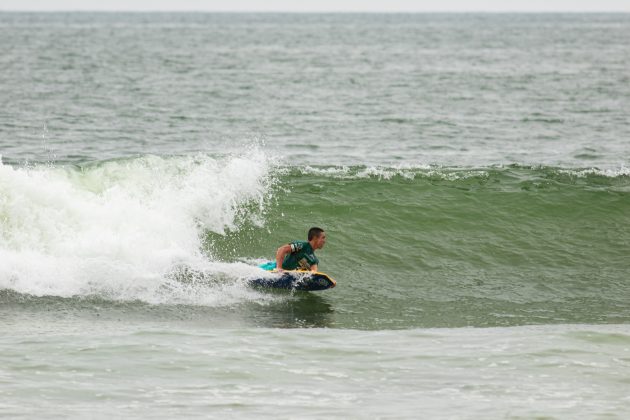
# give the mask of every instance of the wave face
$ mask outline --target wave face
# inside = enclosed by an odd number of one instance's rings
[[[289,188],[267,215],[268,231],[254,227],[223,236],[209,234],[214,248],[225,260],[245,255],[258,256],[266,249],[271,250],[287,239],[304,237],[307,226],[321,225],[328,231],[329,242],[321,252],[321,269],[334,275],[340,283],[334,294],[344,300],[344,309],[366,323],[398,325],[495,325],[549,322],[620,322],[630,320],[630,306],[625,298],[630,290],[627,280],[630,230],[630,176],[626,170],[608,171],[538,167],[507,166],[476,169],[331,167],[285,169],[279,183]]]
[[[96,298],[116,301],[221,306],[250,302],[261,303],[279,297],[251,290],[244,285],[245,279],[257,272],[253,262],[271,257],[279,244],[304,237],[307,228],[316,224],[328,230],[329,242],[319,253],[322,270],[334,276],[340,285],[332,295],[343,314],[332,324],[365,327],[455,326],[571,322],[627,322],[630,318],[627,277],[630,267],[630,175],[624,167],[616,171],[515,166],[476,168],[402,167],[274,167],[259,149],[241,155],[221,158],[205,156],[164,158],[153,156],[96,163],[80,167],[0,167],[1,219],[0,286],[7,293],[35,296]]]

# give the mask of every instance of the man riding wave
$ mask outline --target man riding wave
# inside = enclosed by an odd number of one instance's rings
[[[290,270],[303,270],[317,272],[319,261],[314,252],[315,250],[323,248],[326,241],[326,234],[323,229],[316,227],[312,227],[308,232],[307,241],[296,240],[289,243],[278,248],[276,254],[276,263],[271,262],[260,266],[267,270],[276,269],[277,271]]]

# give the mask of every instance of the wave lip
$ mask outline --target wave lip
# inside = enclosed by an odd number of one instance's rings
[[[496,165],[485,167],[453,167],[434,165],[422,165],[400,164],[389,166],[367,166],[363,165],[349,166],[290,166],[280,169],[280,175],[297,176],[318,176],[326,178],[344,180],[378,180],[382,181],[407,180],[450,181],[455,182],[472,180],[504,182],[505,183],[552,182],[560,184],[580,184],[599,187],[604,186],[630,187],[630,168],[622,165],[617,168],[570,168],[535,165],[522,165],[518,164]]]

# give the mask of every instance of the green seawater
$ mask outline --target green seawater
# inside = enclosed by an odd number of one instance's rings
[[[630,265],[627,255],[630,250],[630,178],[626,175],[611,177],[587,171],[566,171],[547,167],[533,168],[511,167],[462,170],[388,170],[366,172],[365,168],[317,168],[306,173],[290,168],[279,180],[290,189],[279,197],[266,216],[268,224],[260,228],[251,227],[224,235],[208,234],[208,250],[226,261],[236,257],[271,258],[277,245],[288,239],[305,237],[303,226],[322,225],[328,232],[328,245],[320,251],[321,269],[339,280],[339,287],[334,292],[336,313],[328,326],[367,328],[490,326],[557,323],[627,322],[629,316],[627,275]]]
[[[630,15],[622,14],[254,14],[152,13],[4,13],[0,13],[0,417],[13,418],[480,418],[627,419],[630,412],[630,180]],[[272,258],[278,246],[304,236],[311,225],[326,229],[328,244],[317,252],[321,269],[337,280],[337,287],[317,294],[250,288],[247,280],[262,274],[256,264]]]

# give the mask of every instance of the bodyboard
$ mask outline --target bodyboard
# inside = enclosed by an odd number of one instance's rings
[[[305,291],[316,291],[325,290],[336,286],[336,281],[331,278],[326,274],[318,272],[302,271],[287,271],[278,272],[268,272],[263,276],[249,280],[249,284],[256,287]]]

